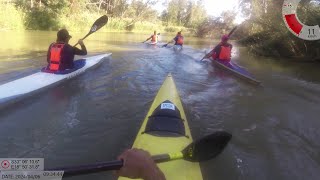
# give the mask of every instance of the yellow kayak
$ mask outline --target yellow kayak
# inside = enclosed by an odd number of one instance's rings
[[[182,104],[177,90],[172,75],[169,74],[160,88],[152,104],[148,113],[143,122],[132,147],[146,150],[152,155],[180,152],[182,150],[193,141],[190,130]],[[203,180],[199,163],[186,161],[186,160],[181,159],[179,160],[175,160],[158,164],[159,167],[165,175],[167,180]],[[127,180],[130,178],[119,177],[119,180]]]

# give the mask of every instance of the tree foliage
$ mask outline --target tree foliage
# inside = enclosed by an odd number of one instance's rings
[[[163,11],[161,17],[161,18],[165,24],[166,25],[175,25],[189,27],[193,28],[200,24],[205,20],[207,15],[205,11],[204,12],[204,7],[202,1],[198,1],[178,0],[170,0],[167,6],[167,10]]]
[[[237,13],[233,11],[226,11],[216,17],[209,16],[206,12],[203,0],[169,0],[163,1],[166,9],[160,14],[151,7],[162,0],[6,0],[0,2],[0,7],[1,13],[10,19],[23,19],[15,22],[24,22],[24,26],[7,22],[11,21],[4,18],[0,18],[0,29],[17,29],[17,27],[25,27],[26,29],[47,30],[54,30],[64,26],[77,28],[90,26],[87,24],[91,22],[102,14],[106,14],[110,17],[110,22],[108,27],[119,28],[129,31],[147,26],[151,28],[163,25],[163,29],[169,32],[175,32],[184,28],[200,37],[209,36],[219,38],[221,34],[226,34],[235,26],[234,21]],[[320,59],[319,41],[310,42],[299,39],[290,33],[283,22],[281,9],[283,1],[275,0],[239,0],[238,6],[243,14],[248,20],[241,24],[237,31],[233,34],[233,38],[240,38],[241,42],[251,46],[252,50],[260,54],[276,56],[309,56]],[[301,0],[298,9],[298,16],[301,21],[308,25],[317,25],[320,21],[320,0]]]
[[[307,57],[311,60],[320,59],[320,50],[319,41],[306,41],[299,38],[290,33],[285,24],[282,18],[282,7],[283,1],[275,0],[241,0],[242,11],[250,16],[249,20],[241,25],[235,35],[243,38],[240,42],[251,46],[253,51],[261,55],[272,56],[285,56],[289,57],[293,56],[298,57]],[[319,24],[320,20],[320,9],[319,0],[302,0],[299,5],[297,11],[298,17],[304,24],[313,25]]]
[[[64,12],[64,11],[68,5],[68,1],[66,0],[15,0],[15,4],[18,8],[24,10],[22,11],[26,13],[25,20],[25,26],[27,29],[46,30],[53,29],[57,29],[59,23],[58,19],[58,15]]]
[[[202,23],[198,25],[196,29],[196,33],[198,37],[203,37],[209,35],[213,38],[220,38],[221,34],[228,34],[228,30],[229,31],[234,28],[235,24],[233,23],[235,19],[236,13],[232,11],[225,11],[224,13],[223,11],[219,17],[209,17],[204,21],[202,21]]]
[[[123,28],[130,31],[134,29],[137,22],[141,23],[142,22],[159,23],[162,21],[168,31],[172,31],[177,26],[192,29],[196,32],[196,29],[205,24],[205,21],[209,18],[207,14],[202,0],[167,0],[165,4],[166,10],[159,14],[156,10],[151,7],[162,0],[8,0],[24,13],[24,24],[27,29],[50,30],[50,29],[54,30],[62,26],[61,21],[70,20],[72,25],[75,22],[80,22],[87,21],[88,14],[107,14],[111,17],[118,18],[126,24]],[[210,30],[206,30],[205,34],[208,34]]]

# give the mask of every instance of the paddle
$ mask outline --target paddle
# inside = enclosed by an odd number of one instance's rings
[[[237,28],[237,26],[236,26],[229,32],[228,36],[230,39],[230,37]],[[212,50],[204,56],[200,61],[201,63],[203,60],[203,59],[207,58],[212,52],[214,50]]]
[[[239,26],[235,26],[229,33],[228,36],[230,39],[230,37],[237,28]]]
[[[195,162],[199,162],[209,160],[219,155],[224,149],[228,143],[231,139],[232,135],[224,131],[219,131],[206,136],[195,141],[191,143],[187,146],[180,152],[164,154],[152,156],[152,157],[156,163],[160,163],[178,159],[183,159],[187,161]],[[123,166],[123,160],[114,160],[116,161],[103,162],[94,164],[84,165],[72,167],[63,167],[59,168],[49,169],[46,171],[64,171],[63,177],[67,177],[74,176],[82,174],[87,174],[99,172],[101,171],[118,170]]]
[[[166,46],[170,43],[167,43],[162,46],[163,47],[168,47]]]
[[[100,29],[101,28],[106,24],[107,24],[108,20],[108,17],[105,15],[102,16],[98,19],[95,21],[90,30],[88,34],[81,39],[83,40],[93,33]],[[79,44],[77,43],[74,46],[74,47]]]

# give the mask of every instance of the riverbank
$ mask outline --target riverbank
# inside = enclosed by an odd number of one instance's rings
[[[8,3],[6,4],[0,4],[0,31],[14,31],[37,30],[43,30],[56,31],[62,28],[66,28],[70,31],[76,32],[80,32],[87,31],[89,27],[91,27],[93,22],[104,14],[102,13],[87,10],[71,14],[51,14],[41,9],[35,9],[30,12],[25,12],[18,8],[13,4]],[[134,17],[130,18],[125,18],[115,17],[109,16],[109,20],[107,25],[99,31],[106,32],[120,32],[151,33],[155,30],[161,32],[171,33],[173,34],[179,31],[183,31],[184,35],[185,34],[193,35],[194,29],[181,26],[167,25],[163,25],[162,21],[158,19],[152,20],[154,21],[137,20]]]
[[[270,29],[260,30],[259,32],[246,35],[242,39],[239,34],[249,28],[248,27],[255,23],[249,21],[245,24],[241,25],[238,36],[239,39],[238,42],[240,44],[247,47],[250,52],[256,55],[268,57],[292,59],[293,61],[310,62],[320,62],[320,41],[307,41],[299,38],[290,33],[288,29],[284,25],[283,23],[281,24],[272,31]]]
[[[303,62],[308,61],[312,62],[320,60],[320,40],[308,41],[300,38],[291,33],[288,27],[286,27],[285,22],[282,16],[282,2],[278,1],[274,1],[274,2],[265,6],[257,6],[260,4],[255,4],[256,6],[255,15],[240,25],[234,35],[234,38],[238,39],[240,44],[248,47],[251,52],[257,55],[262,56],[278,58],[289,58],[295,61],[301,61]],[[320,24],[320,4],[313,1],[305,1],[300,3],[297,8],[296,13],[301,23],[311,26]]]

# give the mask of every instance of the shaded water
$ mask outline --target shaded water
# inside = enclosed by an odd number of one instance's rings
[[[320,78],[317,64],[288,64],[284,61],[251,56],[243,47],[234,47],[234,61],[245,67],[263,83],[263,87],[256,87],[221,70],[195,61],[202,58],[204,52],[212,43],[193,38],[186,38],[186,45],[181,52],[176,52],[169,48],[160,48],[140,43],[150,35],[148,34],[95,33],[84,41],[90,53],[113,52],[112,58],[106,60],[98,67],[68,82],[31,97],[19,103],[0,111],[0,157],[45,157],[45,167],[51,167],[91,163],[112,160],[124,150],[131,146],[152,101],[167,74],[172,73],[185,108],[193,137],[197,138],[220,129],[233,133],[233,138],[226,150],[218,158],[201,164],[204,179],[318,179],[320,174],[319,135],[320,122],[318,117],[320,97]],[[45,55],[48,45],[55,39],[55,32],[26,32],[21,34],[7,34],[3,37],[12,42],[0,49],[0,84],[31,74],[46,64]],[[71,179],[117,179],[109,172],[77,177]],[[72,44],[84,34],[73,34]],[[161,38],[166,41],[172,38],[165,36]]]

